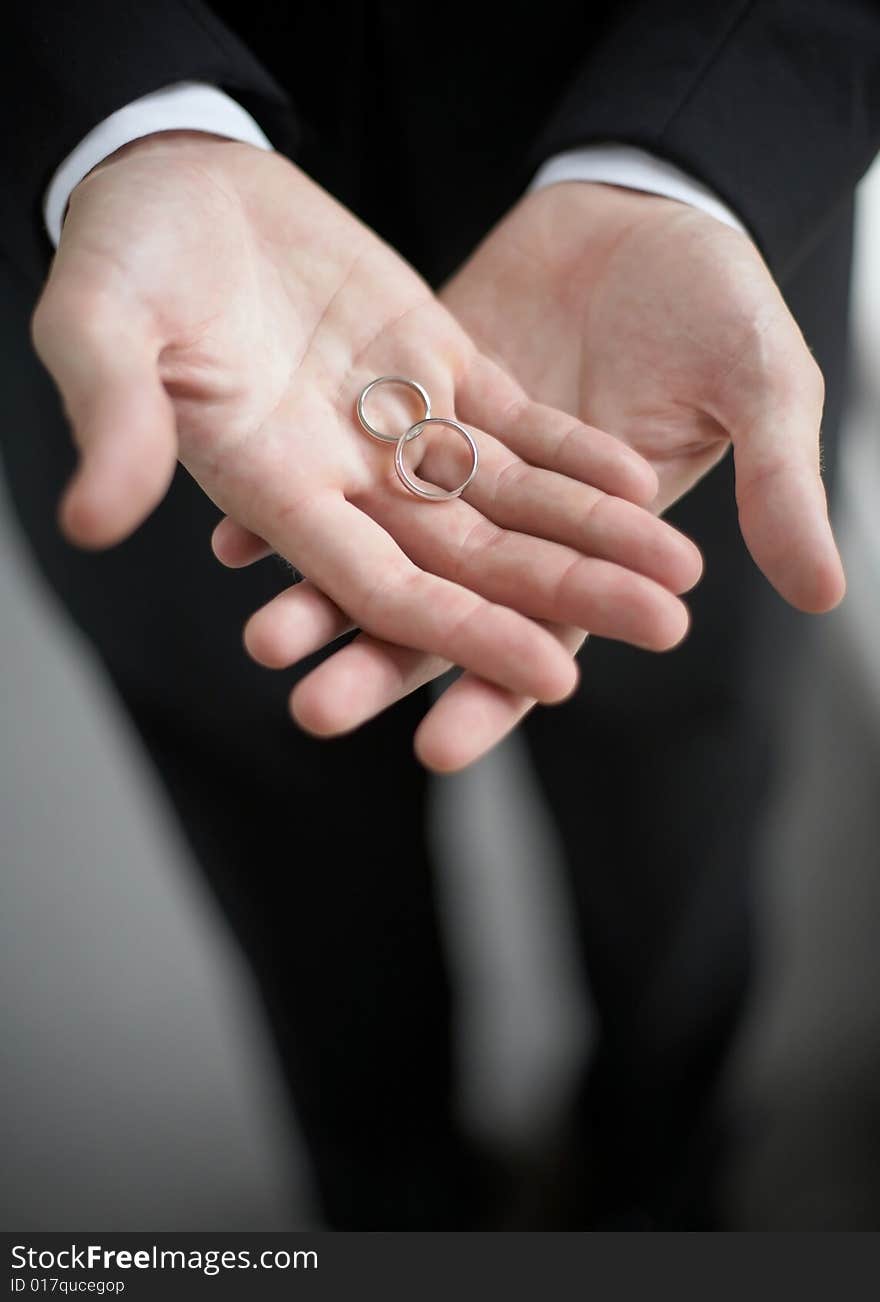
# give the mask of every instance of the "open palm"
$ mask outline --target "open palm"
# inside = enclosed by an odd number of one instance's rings
[[[612,432],[643,455],[656,470],[661,487],[654,507],[662,511],[688,490],[733,446],[741,532],[757,564],[785,598],[806,611],[825,611],[841,598],[845,581],[828,520],[820,469],[819,437],[824,391],[822,377],[763,260],[748,237],[679,202],[604,185],[572,182],[531,193],[498,225],[440,296],[478,342],[536,396]]]
[[[542,623],[562,620],[658,650],[673,645],[686,631],[687,613],[676,595],[696,580],[700,565],[694,547],[637,505],[653,497],[657,480],[640,458],[613,439],[533,401],[481,352],[416,274],[386,246],[285,159],[240,144],[173,132],[128,146],[75,189],[56,260],[34,318],[34,343],[61,391],[83,459],[62,506],[62,522],[74,541],[100,547],[127,535],[162,497],[178,458],[227,517],[215,536],[215,551],[229,564],[247,563],[270,547],[309,576],[256,617],[247,636],[253,654],[274,666],[294,663],[354,624],[364,631],[299,684],[293,706],[305,725],[326,733],[343,731],[453,663],[466,667],[476,695],[500,691],[551,701],[565,697],[577,679],[571,655]],[[428,506],[401,489],[387,448],[366,437],[352,417],[356,395],[371,378],[388,373],[413,375],[429,390],[436,415],[457,415],[472,427],[480,449],[480,472],[463,500]],[[447,445],[427,433],[412,445],[412,468],[453,475]],[[383,404],[381,420],[402,430],[415,416],[394,401]],[[441,717],[438,745],[457,728]]]
[[[573,181],[530,193],[505,217],[442,291],[441,297],[478,344],[536,397],[614,435],[644,456],[657,473],[660,488],[653,505],[659,513],[692,488],[733,446],[740,522],[744,538],[760,568],[786,599],[806,611],[824,611],[840,601],[846,584],[831,530],[820,472],[819,435],[824,393],[823,379],[763,260],[750,240],[712,218],[678,202],[604,185]],[[532,702],[499,689],[488,704],[468,681],[460,681],[441,701],[442,713],[424,720],[421,743],[429,751],[443,746],[442,727],[476,717],[483,735],[501,735],[525,714]],[[555,629],[566,649],[576,651],[585,635],[575,624]]]

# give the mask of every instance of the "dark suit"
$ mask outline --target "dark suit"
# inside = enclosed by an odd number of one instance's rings
[[[537,164],[561,149],[598,139],[634,143],[672,160],[713,187],[744,218],[778,275],[829,382],[826,444],[833,444],[844,384],[852,190],[880,140],[880,14],[876,5],[835,0],[643,4],[445,5],[437,11],[406,4],[281,4],[103,3],[35,4],[12,12],[0,58],[3,107],[21,130],[5,134],[0,209],[6,409],[4,455],[18,511],[47,577],[98,650],[156,764],[198,857],[254,967],[314,1162],[325,1209],[334,1226],[438,1228],[476,1224],[484,1209],[477,1169],[453,1122],[449,990],[438,936],[423,823],[427,780],[411,759],[410,735],[426,701],[413,697],[352,738],[328,744],[310,741],[291,727],[284,707],[291,676],[262,672],[240,650],[241,621],[286,582],[273,561],[232,575],[212,561],[206,538],[217,513],[184,475],[137,536],[104,556],[78,553],[57,536],[53,508],[74,459],[52,388],[28,348],[26,322],[51,254],[41,226],[40,199],[55,165],[95,123],[135,97],[182,78],[214,81],[242,100],[272,138],[438,283],[518,196]],[[769,786],[781,688],[807,623],[771,596],[737,537],[730,463],[723,464],[672,516],[706,551],[708,576],[693,598],[694,631],[682,650],[660,658],[593,641],[584,657],[584,688],[565,709],[533,714],[523,731],[564,840],[583,958],[600,1019],[600,1050],[574,1113],[562,1224],[601,1222],[688,1226],[705,1224],[714,1151],[713,1089],[744,1001],[750,964],[750,864],[759,813]],[[401,818],[387,819],[389,789]]]

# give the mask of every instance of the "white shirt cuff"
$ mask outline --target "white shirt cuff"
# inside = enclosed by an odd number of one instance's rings
[[[748,233],[739,218],[707,187],[677,167],[637,147],[613,144],[587,146],[556,155],[542,165],[533,179],[530,189],[537,189],[563,181],[587,181],[607,183],[672,198],[691,205],[744,234]]]
[[[143,96],[115,112],[95,127],[64,160],[54,174],[45,194],[43,209],[45,224],[53,244],[57,247],[69,198],[74,188],[98,163],[129,142],[153,133],[169,130],[192,130],[208,132],[248,143],[270,151],[272,145],[253,118],[235,101],[214,86],[197,82],[179,82]]]

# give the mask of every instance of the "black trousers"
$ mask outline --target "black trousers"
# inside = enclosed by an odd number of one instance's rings
[[[455,1124],[450,1028],[453,999],[439,938],[424,814],[429,781],[411,757],[411,733],[427,702],[416,695],[347,740],[319,743],[298,733],[285,713],[292,675],[267,673],[250,663],[240,647],[243,619],[290,580],[275,560],[232,574],[214,562],[207,540],[218,513],[182,471],[163,505],[133,539],[104,555],[79,554],[57,535],[54,507],[74,458],[53,388],[30,350],[26,328],[35,287],[2,265],[3,453],[17,512],[48,582],[94,644],[159,772],[193,850],[252,966],[268,1011],[283,1071],[309,1147],[327,1217],[334,1227],[438,1229],[478,1225],[485,1211],[477,1172]],[[747,995],[751,962],[751,868],[756,831],[772,778],[780,700],[809,621],[783,607],[759,577],[738,537],[729,459],[671,514],[705,549],[708,573],[693,597],[694,629],[683,648],[660,658],[591,639],[583,658],[583,687],[566,707],[533,713],[522,731],[562,837],[584,968],[599,1018],[600,1046],[573,1112],[556,1187],[565,1191],[549,1221],[559,1226],[625,1223],[692,1228],[705,1223],[716,1162],[715,1088]],[[828,379],[826,458],[830,468],[844,385],[851,218],[848,211],[784,288]],[[397,819],[386,818],[388,791],[395,791]]]

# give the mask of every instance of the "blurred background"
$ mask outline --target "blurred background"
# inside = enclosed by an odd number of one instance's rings
[[[2,1226],[11,1229],[257,1230],[309,1226],[314,1220],[307,1172],[290,1131],[250,981],[201,884],[151,775],[90,652],[48,597],[0,496],[0,847],[3,903],[0,912]],[[760,981],[727,1083],[730,1108],[743,1127],[726,1194],[731,1222],[746,1229],[877,1229],[880,1206],[880,663],[880,231],[880,167],[861,186],[855,289],[857,385],[845,435],[836,521],[848,568],[849,595],[841,610],[817,623],[788,724],[787,766],[766,826],[762,862]],[[589,1046],[590,1013],[578,990],[564,901],[553,893],[553,839],[514,738],[470,774],[440,783],[435,811],[447,936],[463,1000],[458,1033],[469,1124],[493,1143],[517,1147],[548,1123]]]

